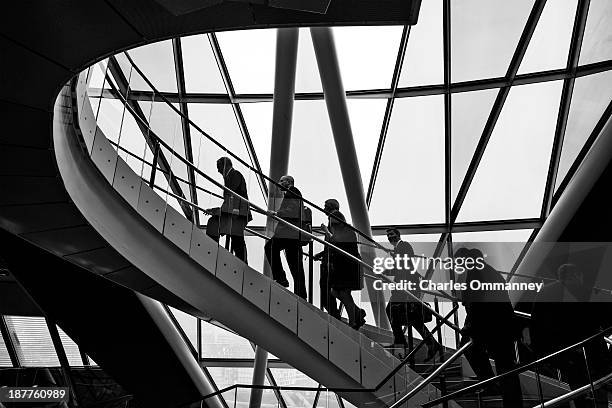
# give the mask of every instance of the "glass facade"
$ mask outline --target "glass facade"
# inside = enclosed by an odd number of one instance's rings
[[[572,43],[572,29],[577,12],[578,0],[548,1],[529,38],[523,38],[535,1],[473,0],[446,3],[441,0],[423,0],[418,24],[411,27],[394,26],[334,27],[333,31],[362,182],[376,239],[382,243],[386,226],[397,224],[418,253],[431,252],[437,243],[445,252],[451,242],[527,242],[547,218],[551,197],[561,195],[563,182],[571,176],[598,122],[609,106],[612,95],[612,8],[607,0],[591,0],[582,41]],[[220,204],[220,188],[187,166],[176,157],[192,162],[198,170],[222,183],[215,164],[220,156],[236,155],[234,166],[246,177],[250,201],[266,208],[269,184],[250,167],[268,175],[270,165],[276,28],[193,35],[143,46],[101,61],[90,69],[89,94],[100,128],[133,170],[156,186],[172,208],[186,212],[177,195],[205,209]],[[309,28],[300,28],[289,169],[303,195],[320,206],[329,197],[338,199],[342,210],[349,208],[338,157]],[[172,317],[218,389],[237,384],[251,384],[253,372],[254,344],[227,329],[171,308]],[[12,367],[8,344],[12,344],[20,365],[27,367],[59,367],[59,360],[44,318],[4,316],[10,337],[0,339],[0,367]],[[351,405],[332,394],[303,391],[264,391],[263,407],[338,407]],[[274,357],[265,384],[316,387],[318,383]],[[70,366],[84,365],[78,346],[59,328],[61,341]],[[259,268],[264,256],[260,239],[248,235],[249,263]],[[508,272],[514,269],[522,248],[492,260],[494,267]],[[250,395],[247,389],[222,394],[228,406],[247,406]],[[319,305],[319,263],[311,268],[314,304]],[[257,231],[264,230],[266,218],[256,213],[249,227]],[[314,212],[313,226],[327,222],[322,214]],[[171,148],[155,146],[152,133]],[[480,226],[467,233],[462,226],[478,222]],[[452,343],[454,334],[446,329],[441,335]],[[576,67],[569,61],[572,53],[579,55]],[[373,323],[374,312],[367,310],[367,323]],[[314,254],[323,248],[315,242]],[[200,223],[204,213],[195,211]],[[170,103],[158,99],[161,92]]]
[[[339,27],[332,28],[364,192],[376,241],[383,243],[385,226],[398,225],[418,254],[450,253],[452,242],[500,241],[519,243],[491,257],[492,266],[507,273],[514,270],[524,246],[544,222],[554,199],[562,193],[561,184],[570,177],[582,150],[588,149],[592,131],[610,104],[612,63],[605,51],[610,32],[605,23],[609,11],[606,2],[591,1],[583,42],[571,40],[578,1],[548,2],[533,20],[538,4],[533,1],[474,0],[448,3],[436,0],[423,2],[417,26]],[[121,156],[146,157],[150,165],[139,163],[145,181],[151,173],[153,145],[148,138],[152,132],[173,149],[160,149],[168,168],[157,163],[156,185],[169,196],[169,205],[182,210],[172,195],[179,195],[202,208],[219,206],[221,190],[203,174],[223,183],[214,166],[218,157],[230,155],[247,182],[250,201],[266,208],[268,183],[253,169],[269,174],[277,29],[261,29],[196,35],[162,42],[117,55],[97,65],[89,84],[90,97]],[[304,196],[321,207],[325,198],[336,197],[342,210],[349,207],[334,139],[309,28],[299,29],[289,171]],[[254,345],[215,322],[204,322],[175,310],[171,311],[218,388],[251,381]],[[265,392],[263,405],[308,406],[335,406],[348,403],[314,392]],[[269,369],[268,379],[279,385],[317,386],[313,381],[291,367]],[[260,237],[248,235],[249,263],[259,268],[264,257]],[[314,305],[319,305],[319,262],[310,267]],[[248,391],[223,393],[227,403],[248,404]],[[264,231],[266,218],[256,213],[248,228]],[[447,328],[441,331],[445,344],[454,344],[455,333]],[[365,302],[367,323],[374,324],[374,310]],[[327,222],[322,213],[313,213],[313,226]],[[185,167],[176,155],[194,164],[201,174]],[[448,303],[439,305],[443,314],[450,310]],[[160,91],[172,105],[158,100]],[[577,65],[572,65],[571,55],[578,54]],[[198,188],[191,188],[187,180],[195,180]],[[314,254],[323,248],[315,242]],[[567,119],[567,127],[557,126]]]

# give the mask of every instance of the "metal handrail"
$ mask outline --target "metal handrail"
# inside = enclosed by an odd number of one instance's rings
[[[587,384],[560,396],[554,398],[542,404],[539,404],[533,407],[535,408],[539,407],[544,408],[552,408],[566,403],[579,396],[588,392],[592,390],[592,388],[598,387],[612,380],[612,373],[611,373],[595,381],[591,384]]]
[[[458,358],[469,348],[473,345],[473,340],[470,340],[458,349],[455,353],[415,387],[388,408],[397,408],[403,404],[415,395],[426,386],[432,382],[434,378],[435,378],[453,362]]]
[[[124,54],[132,66],[152,90],[154,94],[160,97],[162,101],[168,105],[172,110],[185,120],[199,132],[218,147],[224,150],[227,154],[258,175],[279,188],[284,189],[279,183],[263,173],[232,152],[215,139],[202,129],[187,116],[178,109],[161,93],[160,93],[134,62],[128,53],[124,51]],[[329,214],[316,204],[302,197],[302,201],[328,216],[343,224],[373,244],[379,249],[387,252],[391,252],[390,250],[381,245],[376,241],[358,229],[333,214]]]
[[[180,161],[197,173],[216,186],[242,201],[248,204],[251,209],[264,215],[268,216],[299,233],[307,236],[327,247],[330,247],[362,265],[368,269],[373,271],[373,266],[365,262],[361,259],[324,240],[319,238],[313,234],[294,225],[251,202],[247,199],[229,188],[223,185],[208,175],[177,153],[163,140],[151,131],[148,135],[155,138],[156,142],[167,149],[174,156]],[[208,212],[208,210],[203,208],[181,196],[155,185],[151,187],[156,188],[194,208],[204,212]],[[435,316],[441,319],[445,319],[441,315],[430,306],[408,290],[407,294],[428,309]],[[144,125],[148,126],[137,114],[132,107],[123,96],[119,93],[122,99],[125,103],[125,107],[131,112],[133,116],[143,122]],[[460,331],[459,327],[447,321],[447,325],[456,331]]]
[[[153,187],[171,196],[176,199],[201,211],[206,212],[206,210],[181,196],[153,184]],[[222,195],[216,193],[201,187],[193,183],[174,174],[171,175],[176,179],[205,193],[220,199],[224,199]],[[109,143],[121,150],[135,159],[140,161],[150,166],[152,164],[115,142],[109,140]],[[457,299],[446,293],[442,292],[425,290],[421,290],[420,292],[445,298],[452,301],[457,301]],[[380,279],[385,280],[388,282],[393,282],[392,280],[382,274],[378,275],[372,275],[364,272],[364,277],[371,279]],[[244,230],[255,236],[268,240],[272,238],[247,227]],[[165,173],[167,172],[161,169],[156,170]],[[358,243],[358,245],[369,245],[364,243]],[[303,255],[308,256],[310,255],[304,252]],[[157,137],[154,133],[153,137]]]
[[[392,370],[373,388],[354,388],[330,387],[280,386],[270,386],[246,384],[235,384],[206,395],[202,397],[202,401],[209,398],[213,397],[238,388],[255,389],[287,390],[300,391],[320,391],[343,392],[375,392],[379,390],[409,362],[417,351],[425,344],[425,339],[407,355],[402,360],[396,367]],[[431,330],[432,337],[435,331],[441,330],[442,324],[442,320]],[[444,318],[450,317],[459,308],[456,305]],[[450,364],[445,364],[444,369]],[[440,372],[439,368],[435,371]]]
[[[326,241],[309,232],[304,230],[269,212],[256,205],[232,190],[222,185],[198,169],[195,169],[204,177],[208,179],[214,184],[247,203],[255,211],[266,215],[298,232],[307,236],[327,247],[339,252],[372,271],[373,267],[361,259]],[[440,319],[445,321],[450,328],[456,331],[460,331],[460,328],[446,319],[425,302],[423,302],[420,298],[409,291],[405,291],[409,296],[426,308],[435,316]],[[158,186],[152,186],[162,191],[176,199],[201,211],[206,211],[206,210],[188,200]]]
[[[430,401],[423,404],[423,408],[427,408],[446,402],[459,396],[505,378],[510,376],[515,375],[527,370],[532,367],[554,358],[566,352],[580,347],[601,336],[605,337],[607,335],[612,331],[612,326],[578,342],[538,359],[501,374],[482,381],[453,392],[444,396]]]

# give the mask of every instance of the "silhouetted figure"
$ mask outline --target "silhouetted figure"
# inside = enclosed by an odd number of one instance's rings
[[[264,248],[266,257],[271,266],[273,279],[283,286],[288,288],[289,284],[280,257],[280,252],[284,250],[288,266],[292,275],[294,284],[294,293],[306,300],[307,294],[302,259],[301,234],[297,231],[281,222],[278,222],[273,235],[271,239],[266,243]],[[291,224],[299,228],[303,227],[302,221],[304,217],[304,209],[301,192],[294,185],[294,181],[293,177],[285,175],[278,181],[284,192],[284,196],[278,211],[269,213],[277,216]]]
[[[562,264],[557,271],[558,281],[545,286],[536,298],[532,308],[531,344],[538,357],[543,357],[554,352],[577,343],[599,332],[608,322],[608,304],[592,303],[588,301],[592,291],[584,285],[584,278],[580,269],[575,264]],[[610,372],[610,361],[604,338],[599,338],[586,345],[584,350],[580,348],[564,353],[549,363],[560,370],[572,390],[589,384],[589,374],[594,381]],[[576,408],[593,407],[593,401],[584,395],[573,400]],[[596,391],[595,401],[598,407],[608,407],[606,390]],[[586,350],[589,371],[587,371],[584,354]]]
[[[234,255],[245,262],[247,262],[247,251],[244,236],[244,231],[247,224],[252,218],[248,202],[241,199],[227,191],[224,190],[223,197],[223,202],[220,208],[212,208],[205,211],[212,216],[208,220],[206,230],[207,235],[218,242],[221,235],[228,235],[231,240],[231,250]],[[231,160],[226,157],[222,157],[217,160],[217,169],[224,179],[224,186],[246,199],[248,199],[248,190],[246,182],[243,176],[240,172],[233,168]]]
[[[321,261],[320,270],[320,304],[322,309],[327,310],[330,315],[340,320],[340,312],[335,298],[331,292],[331,287],[329,283],[329,266],[330,262],[329,251],[326,246],[323,250],[314,256],[314,260]],[[328,214],[334,211],[339,211],[339,202],[335,199],[327,199],[324,204],[324,210],[326,214]],[[331,226],[328,222],[327,228],[331,228]],[[326,242],[328,240],[326,236],[325,238]]]
[[[485,283],[505,283],[504,279],[500,273],[482,260],[483,268],[479,268],[477,263],[472,267],[466,269],[465,282],[468,288],[461,293],[462,301],[467,313],[464,326],[462,330],[462,343],[466,343],[470,337],[473,341],[473,346],[466,351],[466,356],[470,365],[480,381],[495,376],[489,360],[491,356],[494,360],[498,376],[516,367],[514,342],[516,338],[514,311],[506,290],[473,290],[469,287],[472,281],[479,281]],[[522,406],[522,393],[518,375],[512,375],[501,381],[503,404],[505,408]],[[460,248],[455,254],[455,259],[460,258],[484,259],[482,252],[477,249]]]
[[[365,311],[357,306],[354,301],[350,292],[362,289],[363,277],[361,273],[361,264],[356,260],[333,248],[329,248],[328,280],[332,295],[342,303],[346,309],[349,320],[349,324],[353,329],[357,330],[365,324]],[[361,259],[358,247],[357,237],[354,231],[345,224],[346,220],[344,216],[341,212],[336,210],[331,212],[329,218],[329,228],[322,223],[321,227],[326,236],[326,240],[335,246],[356,258]]]
[[[428,348],[426,361],[430,360],[441,347],[424,324],[432,320],[432,313],[423,304],[403,290],[394,290],[386,307],[386,313],[390,321],[394,339],[392,347],[404,347],[408,346],[404,333],[404,325],[409,330],[416,329],[421,336]],[[391,254],[395,257],[399,255],[402,259],[406,255],[410,260],[406,268],[394,268],[383,272],[384,276],[393,277],[395,282],[405,281],[412,282],[417,290],[411,292],[420,299],[419,283],[421,277],[416,271],[413,263],[414,251],[410,243],[401,240],[399,229],[391,228],[386,231],[388,240],[394,248]]]

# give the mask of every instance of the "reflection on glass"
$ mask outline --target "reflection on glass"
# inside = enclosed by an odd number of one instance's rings
[[[209,367],[209,371],[219,389],[221,389],[236,384],[252,384],[253,368],[221,367]],[[232,390],[223,394],[224,399],[230,407],[234,407],[234,402],[236,407],[247,408],[249,404],[251,389],[239,388],[236,391]],[[278,408],[278,402],[274,393],[272,390],[264,390],[263,393],[261,405],[262,408]],[[270,385],[266,378],[264,385]]]
[[[580,56],[580,65],[598,62],[606,60],[612,59],[612,3],[607,0],[590,0],[587,19]]]
[[[440,84],[444,82],[443,69],[443,55],[442,0],[430,0],[421,3],[418,23],[410,28],[406,51],[399,82],[399,87],[415,86],[433,84]]]
[[[11,339],[16,351],[18,360],[23,367],[51,367],[60,365],[45,319],[41,317],[9,316],[5,316],[6,321]]]
[[[140,158],[144,158],[151,164],[153,155],[144,137],[143,131],[130,111],[126,110],[123,121],[120,138],[120,146]],[[119,150],[119,156],[125,160],[129,166],[133,169],[135,173],[144,177],[143,162],[134,157],[123,150]]]
[[[183,140],[182,127],[181,119],[180,115],[164,102],[153,102],[152,104],[149,122],[149,126],[154,134],[172,148],[172,150],[185,159],[185,148]],[[174,104],[172,105],[178,109],[178,105]],[[166,157],[170,162],[170,157]]]
[[[276,29],[261,29],[259,30],[250,30],[234,31],[217,33],[217,38],[232,81],[235,92],[239,94],[250,93],[265,93],[272,94],[274,87],[274,70],[276,35]]]
[[[121,100],[118,99],[102,98],[100,102],[99,110],[97,120],[98,127],[100,128],[108,140],[117,143],[119,138],[122,120],[124,112],[124,106]]]
[[[202,358],[254,358],[254,352],[248,340],[245,339],[229,331],[208,323],[202,321]]]
[[[372,89],[386,89],[390,88],[402,31],[402,26],[384,26],[372,27],[364,26],[362,27],[334,27],[333,31],[343,83],[345,90]]]
[[[564,68],[567,62],[574,18],[577,4],[577,0],[568,0],[564,1],[551,1],[546,3],[518,72],[518,74]]]
[[[443,95],[397,99],[394,106],[384,148],[370,208],[370,217],[372,224],[392,224],[435,223],[444,221],[444,134]]]
[[[484,231],[475,232],[452,233],[454,251],[461,247],[477,247],[487,255],[487,263],[501,272],[510,272],[533,231],[532,229],[516,230]],[[474,242],[474,246],[469,244]]]
[[[451,137],[451,180],[452,202],[454,202],[483,131],[485,125],[496,97],[499,91],[498,89],[487,90],[452,94],[451,99],[451,105],[452,113],[451,122],[452,126]]]
[[[172,42],[169,40],[150,44],[128,51],[129,55],[137,66],[149,80],[156,89],[161,92],[177,92],[176,75],[175,69]],[[139,77],[131,85],[132,89],[137,90],[149,90],[149,87],[143,79]]]
[[[12,363],[4,340],[3,336],[0,336],[0,367],[12,367]]]
[[[189,340],[194,349],[197,349],[197,326],[198,320],[197,318],[177,309],[170,307],[171,312],[174,317]]]
[[[513,87],[510,91],[504,106],[459,213],[458,221],[472,221],[539,217],[549,165],[562,82],[551,82]]]
[[[331,392],[321,392],[318,399],[317,404],[315,408],[341,408],[338,401],[338,397],[335,393]]]
[[[271,371],[278,386],[283,387],[317,387],[318,383],[299,371],[293,368],[289,369],[272,368]],[[312,407],[314,402],[316,391],[282,390],[282,396],[288,408]]]
[[[79,348],[75,342],[58,326],[56,326],[67,358],[70,366],[82,366],[83,364]]]
[[[505,75],[511,59],[535,0],[519,0],[510,2],[505,0],[465,0],[465,1],[451,1],[451,76],[453,82],[458,82],[483,78],[500,77]]]
[[[195,35],[186,37],[180,38],[182,49],[183,64],[185,79],[185,88],[188,93],[227,93],[214,55],[209,41],[206,35]]]
[[[605,72],[576,79],[573,91],[568,119],[564,138],[556,181],[556,188],[560,185],[577,156],[612,98],[612,71]]]

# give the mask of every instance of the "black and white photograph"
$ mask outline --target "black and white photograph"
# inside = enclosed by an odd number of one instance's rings
[[[612,17],[611,0],[23,0],[5,2],[0,13],[0,408],[612,408]]]

